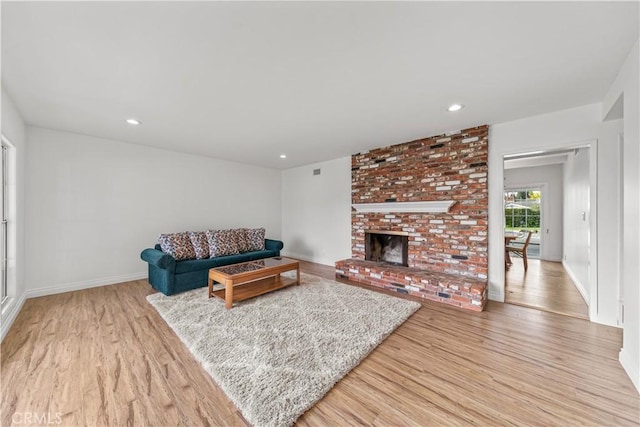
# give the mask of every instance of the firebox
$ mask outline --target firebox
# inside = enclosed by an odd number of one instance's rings
[[[365,259],[376,262],[383,262],[395,265],[408,266],[408,233],[400,232],[376,231],[374,232],[365,232]]]

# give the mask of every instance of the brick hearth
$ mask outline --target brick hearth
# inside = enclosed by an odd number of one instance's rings
[[[380,263],[355,259],[338,261],[336,265],[336,276],[353,281],[439,302],[481,312],[487,302],[487,284],[485,280],[472,279],[461,276],[432,272],[421,269],[387,265]]]
[[[487,259],[488,203],[487,168],[488,152],[488,126],[473,128],[356,154],[352,156],[352,204],[396,202],[439,201],[452,200],[456,202],[447,213],[392,212],[352,212],[352,259],[337,261],[335,274],[352,280],[475,310],[482,310],[486,302],[488,264]],[[406,232],[409,237],[408,268],[365,261],[365,231]]]

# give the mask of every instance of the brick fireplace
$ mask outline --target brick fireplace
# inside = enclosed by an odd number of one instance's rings
[[[356,154],[352,156],[352,258],[336,262],[336,276],[474,310],[482,310],[486,302],[488,265],[487,256],[487,221],[488,199],[487,173],[488,149],[488,125],[472,128]],[[406,252],[398,257],[398,248],[402,239],[406,240]],[[372,234],[382,235],[371,241]],[[393,247],[384,248],[386,242]]]

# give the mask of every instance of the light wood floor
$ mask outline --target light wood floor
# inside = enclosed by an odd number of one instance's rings
[[[505,273],[505,302],[580,318],[588,319],[588,307],[561,263],[532,259],[528,259],[528,268],[525,273],[522,259],[513,257],[513,263]]]
[[[473,313],[426,301],[421,309],[402,325],[297,422],[303,426],[340,426],[357,424],[375,426],[473,425],[615,426],[639,424],[640,398],[618,362],[622,331],[578,319],[507,304],[490,302],[485,313]],[[25,413],[49,414],[53,420],[58,411],[64,425],[243,426],[246,422],[144,297],[153,292],[145,280],[27,300],[1,347],[1,425],[20,425]],[[304,263],[303,271],[333,278],[333,268]]]

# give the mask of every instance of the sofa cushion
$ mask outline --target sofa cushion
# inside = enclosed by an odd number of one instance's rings
[[[213,258],[197,260],[187,260],[176,263],[175,273],[180,274],[197,271],[206,270],[220,266],[220,257],[216,257],[218,258]]]
[[[264,250],[260,251],[256,251],[248,252],[246,254],[242,254],[247,256],[247,261],[251,261],[258,260],[271,257],[275,257],[279,255],[276,251],[270,250]]]
[[[162,234],[159,236],[158,241],[163,252],[170,254],[176,261],[183,260],[195,259],[196,257],[195,251],[187,232],[181,232],[183,233]]]
[[[176,263],[175,273],[178,275],[191,272],[211,269],[216,267],[262,259],[270,257],[277,256],[277,252],[268,250],[262,251],[248,252],[243,254],[239,254],[224,256],[202,260],[187,260]]]
[[[192,244],[194,248],[196,259],[207,259],[210,257],[209,252],[209,245],[207,237],[205,232],[188,232],[189,237]]]
[[[249,239],[250,243],[250,251],[260,251],[265,249],[265,228],[258,228],[256,229],[247,229],[247,235]]]
[[[239,253],[236,241],[236,236],[233,230],[207,230],[206,234],[209,245],[209,254],[211,258],[228,255],[238,254]]]
[[[244,228],[240,228],[234,230],[237,244],[239,252],[242,253],[247,252],[251,250],[251,242],[249,236],[247,232],[248,230]]]

